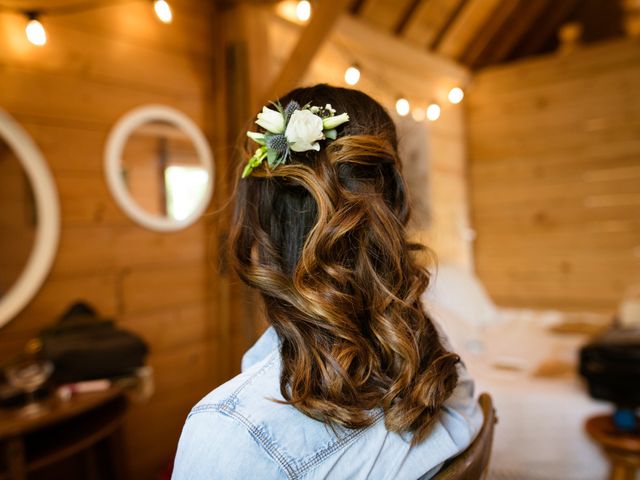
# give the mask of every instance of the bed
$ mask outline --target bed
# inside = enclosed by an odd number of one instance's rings
[[[611,410],[610,404],[591,399],[576,372],[577,350],[589,339],[588,334],[607,324],[608,318],[594,314],[566,314],[550,311],[500,309],[493,305],[477,278],[456,267],[440,266],[425,299],[431,313],[440,323],[455,351],[459,353],[476,382],[478,392],[487,391],[493,396],[499,421],[495,433],[490,479],[502,480],[600,480],[606,477],[607,465],[600,452],[589,440],[583,430],[584,421],[588,416]],[[578,324],[578,329],[566,328]]]

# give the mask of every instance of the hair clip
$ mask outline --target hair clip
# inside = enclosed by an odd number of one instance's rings
[[[337,138],[337,127],[349,121],[349,117],[346,112],[336,116],[336,112],[328,103],[324,107],[312,106],[308,104],[302,107],[296,101],[290,101],[284,110],[280,103],[271,103],[276,107],[276,111],[266,107],[262,107],[262,112],[258,114],[255,123],[264,129],[265,133],[247,131],[247,136],[260,145],[253,155],[248,161],[242,173],[242,178],[245,178],[266,159],[270,170],[284,163],[289,159],[291,152],[320,151],[320,140]]]

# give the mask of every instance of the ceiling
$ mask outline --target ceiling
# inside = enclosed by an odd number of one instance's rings
[[[558,29],[567,22],[578,22],[582,27],[582,41],[588,43],[623,35],[621,9],[617,0],[354,0],[350,13],[375,26],[416,46],[455,60],[474,69],[553,51],[558,48]]]

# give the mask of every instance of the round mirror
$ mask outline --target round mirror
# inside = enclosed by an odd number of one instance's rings
[[[41,152],[26,131],[10,116],[0,108],[0,327],[12,319],[29,301],[37,292],[49,271],[58,245],[60,229],[60,218],[57,192],[52,178]]]
[[[105,171],[109,187],[118,204],[130,218],[147,228],[160,231],[178,230],[195,222],[205,210],[213,193],[214,170],[211,152],[205,137],[193,121],[177,110],[165,106],[151,105],[134,109],[120,119],[110,133],[105,150]]]

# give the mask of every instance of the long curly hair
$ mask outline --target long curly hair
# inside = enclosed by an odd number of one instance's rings
[[[260,292],[268,321],[280,337],[282,365],[280,388],[285,401],[312,418],[331,424],[354,428],[370,426],[375,418],[373,411],[382,409],[387,430],[402,433],[412,432],[414,443],[424,439],[456,385],[458,356],[447,351],[419,299],[429,282],[428,272],[418,265],[414,255],[425,247],[408,242],[405,230],[409,215],[406,187],[401,171],[394,123],[382,106],[361,91],[322,85],[306,88],[297,88],[279,100],[283,106],[293,99],[301,105],[331,105],[338,113],[347,112],[351,121],[338,128],[338,139],[325,142],[319,152],[294,153],[289,162],[270,171],[262,166],[238,183],[230,244],[234,266],[242,280]]]

